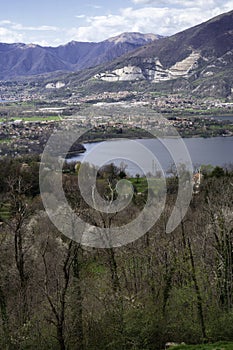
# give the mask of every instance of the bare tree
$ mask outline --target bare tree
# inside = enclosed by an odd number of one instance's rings
[[[62,272],[63,276],[62,280],[62,284],[59,289],[59,284],[57,280],[56,299],[54,296],[52,291],[50,291],[49,284],[49,271],[48,264],[46,258],[47,251],[48,247],[48,238],[47,242],[43,252],[42,251],[42,256],[44,267],[44,292],[48,302],[51,310],[54,317],[51,321],[56,328],[56,337],[59,343],[60,350],[65,350],[67,349],[65,341],[65,322],[66,302],[66,298],[70,281],[71,271],[72,261],[73,263],[72,251],[73,241],[70,241],[66,250],[66,254],[64,260],[62,264]]]
[[[27,289],[28,285],[29,274],[25,265],[26,265],[25,256],[28,249],[27,228],[28,221],[31,216],[33,212],[33,208],[25,194],[28,189],[27,185],[23,184],[22,177],[18,175],[17,177],[8,179],[8,201],[10,205],[11,211],[11,216],[12,216],[9,220],[5,220],[5,222],[9,227],[14,236],[14,251],[16,267],[18,272],[20,283],[20,291],[22,303],[21,316],[21,320],[22,324],[26,323],[29,317]]]

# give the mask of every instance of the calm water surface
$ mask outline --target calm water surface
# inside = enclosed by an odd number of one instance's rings
[[[93,143],[85,143],[86,151],[85,153],[71,159],[77,161],[87,161],[91,163],[100,166],[107,162],[113,162],[118,165],[123,161],[127,166],[126,171],[131,174],[152,172],[155,170],[162,170],[166,171],[173,162],[173,160],[169,152],[158,139],[142,139],[138,140],[118,140]],[[191,158],[191,161],[194,167],[199,166],[202,164],[207,164],[223,166],[230,163],[233,163],[233,137],[214,137],[212,138],[189,138],[183,139]],[[173,138],[164,140],[169,150],[178,150],[178,161],[181,163],[185,163],[185,159],[183,150],[180,146],[179,141]],[[150,154],[150,150],[154,154],[157,160],[156,162],[152,162]],[[140,163],[140,167],[136,164]]]
[[[226,115],[224,116],[211,116],[211,118],[219,121],[229,121],[233,122],[233,115]]]

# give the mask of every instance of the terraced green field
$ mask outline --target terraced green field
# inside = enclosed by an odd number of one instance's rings
[[[0,203],[0,221],[3,220],[9,219],[10,217],[10,206],[8,204]]]
[[[175,350],[233,350],[233,342],[217,342],[219,343],[209,344],[191,345],[183,345],[171,347],[170,349]]]
[[[33,117],[14,117],[9,119],[12,120],[19,120],[32,122],[39,121],[58,121],[62,119],[60,116],[45,116],[41,117],[39,116],[35,116]],[[3,122],[7,120],[4,118],[0,118],[0,122]]]

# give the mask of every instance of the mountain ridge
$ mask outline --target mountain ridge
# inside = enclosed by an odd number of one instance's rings
[[[39,45],[19,43],[10,44],[0,43],[0,79],[16,78],[22,76],[28,76],[49,73],[59,71],[69,72],[73,71],[77,71],[95,66],[101,63],[108,62],[130,51],[132,51],[145,44],[154,40],[159,40],[161,36],[152,34],[130,33],[123,33],[116,37],[110,38],[100,42],[84,42],[72,41],[66,44],[55,47],[47,46],[44,47]],[[122,39],[124,35],[124,41]]]
[[[100,81],[114,82],[119,81],[129,81],[134,82],[146,81],[152,83],[161,83],[165,84],[174,80],[180,79],[181,85],[185,84],[193,91],[202,93],[206,88],[206,91],[211,89],[211,85],[215,85],[210,92],[214,94],[218,89],[218,85],[225,86],[223,95],[228,96],[232,94],[233,88],[233,78],[229,77],[229,72],[233,67],[233,10],[215,17],[205,22],[168,37],[153,42],[141,47],[129,54],[122,56],[106,65],[104,71],[100,69],[94,76],[90,77],[95,80]],[[198,85],[198,79],[203,84],[203,88]],[[213,83],[215,76],[217,80]],[[175,86],[180,86],[177,82]]]

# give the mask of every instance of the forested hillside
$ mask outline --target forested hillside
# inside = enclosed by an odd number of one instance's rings
[[[233,171],[220,168],[206,169],[199,193],[194,194],[188,213],[177,229],[169,234],[164,230],[175,201],[177,192],[177,180],[175,176],[167,179],[167,202],[165,210],[159,220],[149,232],[136,242],[120,248],[101,249],[89,248],[70,240],[57,231],[50,222],[43,208],[40,198],[38,180],[38,159],[28,159],[19,160],[0,160],[0,270],[0,349],[36,349],[40,350],[59,349],[92,350],[111,349],[158,350],[164,348],[166,342],[197,344],[202,342],[233,341],[233,213],[232,209],[233,195]],[[67,198],[75,211],[87,221],[98,226],[107,227],[122,224],[138,215],[145,203],[147,192],[142,178],[129,179],[134,184],[134,200],[120,216],[111,214],[103,216],[88,207],[81,197],[77,182],[77,171],[70,165],[64,171],[64,187]],[[99,191],[104,198],[108,198],[110,188],[108,184],[114,185],[116,181],[126,176],[120,169],[110,166],[99,173],[97,185]]]

